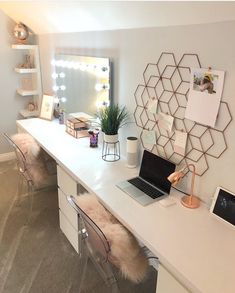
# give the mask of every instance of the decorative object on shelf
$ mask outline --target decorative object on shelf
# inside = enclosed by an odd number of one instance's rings
[[[31,78],[22,78],[21,81],[21,86],[22,90],[28,91],[32,91],[33,89],[33,83]]]
[[[97,129],[89,129],[88,132],[90,136],[90,147],[94,148],[97,147],[98,147],[98,138],[99,130]]]
[[[26,44],[26,42],[29,36],[29,31],[27,26],[20,22],[21,23],[19,23],[15,25],[13,33],[14,33],[14,37],[16,38],[18,43],[21,44]]]
[[[38,45],[18,44],[11,45],[12,49],[27,52],[25,56],[25,60],[19,64],[14,68],[16,73],[22,75],[27,74],[27,77],[30,77],[31,82],[27,83],[26,87],[31,89],[29,90],[18,88],[16,89],[17,93],[22,96],[26,96],[30,97],[30,100],[34,102],[36,106],[36,110],[30,111],[28,108],[20,110],[20,114],[25,118],[34,117],[38,117],[39,115],[38,105],[42,105],[42,95],[43,97],[42,88],[41,73],[39,55],[39,49]]]
[[[138,162],[138,138],[136,137],[127,137],[127,145],[126,143],[127,151],[127,167],[130,168],[135,168],[137,166]]]
[[[197,197],[193,195],[194,189],[195,177],[196,169],[194,164],[189,164],[183,168],[182,169],[171,174],[169,176],[167,179],[171,182],[173,186],[177,185],[177,184],[185,175],[184,171],[189,168],[192,167],[192,175],[191,184],[190,195],[183,196],[181,200],[182,205],[186,206],[185,207],[193,209],[199,207],[200,205],[200,199]]]
[[[44,94],[42,99],[41,110],[40,108],[40,113],[39,117],[43,119],[50,120],[52,120],[54,108],[54,96]]]
[[[227,147],[225,132],[232,120],[231,112],[227,103],[221,100],[215,127],[213,128],[203,125],[185,118],[185,110],[187,105],[190,83],[190,68],[201,68],[200,62],[197,54],[184,54],[177,62],[173,53],[163,52],[156,63],[148,63],[144,71],[143,76],[144,82],[138,85],[134,94],[136,103],[136,108],[134,113],[134,117],[137,125],[142,128],[140,139],[143,147],[179,165],[186,165],[193,163],[196,167],[196,175],[201,176],[209,169],[208,157],[218,158],[226,151]],[[188,134],[187,144],[186,148],[185,155],[180,155],[174,151],[174,147],[175,135],[174,130],[183,131]],[[159,127],[157,118],[159,112],[167,113],[174,117],[173,133]],[[154,131],[156,134],[156,141],[150,145],[145,143],[145,138],[146,131]],[[157,101],[158,105],[156,114],[148,112],[148,102],[154,99]]]
[[[118,138],[118,130],[127,123],[129,118],[129,114],[125,106],[120,106],[117,104],[112,104],[112,105],[102,108],[98,111],[98,117],[100,121],[100,127],[104,134],[103,148],[102,153],[102,158],[107,161],[116,161],[120,159],[120,144]]]
[[[26,56],[25,54],[25,62],[21,64],[18,65],[18,68],[30,69],[35,67],[34,66],[33,57],[31,55],[27,54]]]
[[[36,103],[32,101],[33,102],[29,102],[27,106],[27,110],[31,112],[34,111],[38,110],[37,109],[37,104]]]

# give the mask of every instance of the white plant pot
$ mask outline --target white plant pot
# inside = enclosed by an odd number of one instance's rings
[[[108,143],[114,143],[118,142],[118,135],[119,134],[111,135],[104,134],[104,141]]]

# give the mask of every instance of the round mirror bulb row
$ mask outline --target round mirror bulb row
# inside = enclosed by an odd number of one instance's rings
[[[66,90],[66,86],[64,85],[59,86],[55,85],[53,87],[53,91],[55,91],[55,92],[59,90],[63,90],[62,91]]]
[[[65,78],[65,74],[66,73],[62,72],[58,74],[55,72],[52,74],[52,78],[54,79],[59,78]]]
[[[64,103],[68,100],[67,99],[66,97],[61,97],[61,98],[57,96],[55,97],[54,98],[54,102],[55,104],[59,104],[60,102]]]
[[[82,71],[91,71],[89,72],[99,71],[103,73],[109,72],[109,66],[105,66],[93,64],[91,64],[83,62],[76,62],[72,61],[58,60],[52,59],[51,64],[52,65],[57,67],[79,69]],[[54,77],[57,78],[57,77],[58,76]]]

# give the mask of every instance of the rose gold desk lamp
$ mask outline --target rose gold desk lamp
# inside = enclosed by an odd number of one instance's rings
[[[181,200],[182,205],[186,206],[185,207],[193,209],[199,207],[200,205],[200,199],[197,197],[193,195],[194,186],[195,178],[195,166],[192,164],[188,164],[188,165],[181,169],[182,170],[176,171],[169,175],[167,179],[171,182],[173,186],[176,186],[179,181],[185,176],[185,172],[184,174],[185,169],[192,167],[193,171],[192,170],[192,175],[191,188],[190,195],[183,196]]]

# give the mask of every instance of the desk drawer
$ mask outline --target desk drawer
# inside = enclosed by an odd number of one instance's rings
[[[60,209],[67,218],[68,220],[72,225],[77,232],[78,230],[78,216],[76,212],[70,205],[67,199],[67,197],[58,187],[58,195],[59,207]]]
[[[76,196],[78,194],[77,189],[78,191],[78,185],[76,181],[69,175],[58,165],[57,166],[57,173],[58,185],[63,192],[67,195],[72,195]]]
[[[158,271],[157,284],[157,288],[156,293],[164,293],[168,292],[181,293],[191,293],[170,273],[169,273],[160,263]]]
[[[63,212],[59,211],[60,227],[60,228],[67,238],[78,254],[78,233],[74,228],[69,222],[65,215],[64,216]]]

